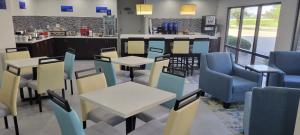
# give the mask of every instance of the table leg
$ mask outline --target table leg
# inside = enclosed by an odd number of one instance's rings
[[[266,88],[268,86],[269,82],[270,73],[267,73],[266,80]]]
[[[37,80],[37,67],[33,67],[32,69],[33,75],[33,80]]]
[[[132,82],[133,81],[134,75],[133,71],[133,67],[129,67],[130,73],[130,77]]]
[[[136,120],[136,116],[133,116],[126,118],[126,134],[128,134],[134,130],[135,130]]]

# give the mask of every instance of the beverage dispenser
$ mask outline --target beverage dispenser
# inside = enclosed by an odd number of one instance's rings
[[[201,32],[205,34],[211,35],[215,35],[216,29],[216,16],[203,16],[202,19]]]

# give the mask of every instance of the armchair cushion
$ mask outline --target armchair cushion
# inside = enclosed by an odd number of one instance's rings
[[[285,77],[284,75],[284,80],[285,86],[293,88],[300,88],[300,76],[292,75],[286,75]]]
[[[257,87],[257,83],[243,78],[236,76],[232,76],[233,78],[233,93],[243,93],[250,90],[254,87]]]
[[[298,52],[271,52],[270,57],[274,57],[271,59],[275,61],[271,62],[276,66],[282,70],[287,74],[291,74],[295,75],[296,74],[300,75],[300,64],[295,64],[295,61],[299,61],[300,59],[300,53]]]
[[[263,78],[261,74],[254,72],[248,71],[244,69],[240,68],[236,66],[234,66],[234,75],[235,75],[248,80],[253,82],[258,83],[255,85],[260,86],[262,85],[262,78]]]
[[[206,56],[208,68],[209,68],[214,71],[229,75],[231,75],[233,71],[231,70],[233,69],[232,56],[228,53],[209,53],[211,54],[207,54],[207,56]]]

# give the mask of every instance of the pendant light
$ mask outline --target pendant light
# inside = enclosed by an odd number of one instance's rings
[[[139,15],[152,15],[153,8],[152,4],[136,4],[136,14]]]
[[[196,15],[196,5],[194,4],[183,4],[181,7],[180,11],[180,15]]]

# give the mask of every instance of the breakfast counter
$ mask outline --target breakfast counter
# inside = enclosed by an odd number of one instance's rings
[[[146,39],[155,38],[174,39],[177,38],[187,38],[192,39],[203,38],[214,39],[218,39],[218,36],[212,36],[199,33],[194,33],[196,34],[186,34],[188,35],[180,34],[121,34],[120,37],[121,39],[136,38],[142,38]]]
[[[27,47],[29,50],[32,57],[49,56],[49,57],[58,56],[63,56],[66,50],[69,48],[75,49],[76,53],[76,59],[81,60],[89,60],[93,59],[93,56],[99,54],[101,49],[104,48],[114,47],[117,48],[117,43],[118,37],[97,37],[77,36],[51,36],[53,37],[49,37],[41,39],[29,41],[16,41],[16,46],[19,47]]]

